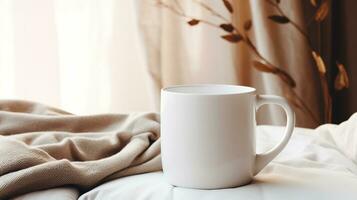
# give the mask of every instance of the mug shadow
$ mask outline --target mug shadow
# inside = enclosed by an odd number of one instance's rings
[[[269,178],[253,178],[252,181],[249,182],[243,185],[232,187],[223,188],[209,189],[192,188],[188,188],[176,186],[172,186],[175,188],[179,188],[187,190],[202,191],[216,191],[235,190],[239,189],[258,188],[267,186],[272,187],[277,187],[286,186],[287,183],[284,181],[283,180],[272,177],[267,177]]]
[[[279,183],[279,181],[272,179],[258,179],[254,178],[249,184],[246,185],[253,184],[275,184]]]

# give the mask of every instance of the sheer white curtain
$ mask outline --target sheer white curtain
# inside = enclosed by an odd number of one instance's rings
[[[151,110],[148,94],[146,70],[142,61],[143,56],[140,50],[133,1],[124,0],[0,0],[0,99],[23,99],[37,101],[66,109],[71,112],[82,114],[87,114],[105,112],[126,112]]]

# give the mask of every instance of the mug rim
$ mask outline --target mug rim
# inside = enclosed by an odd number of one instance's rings
[[[206,96],[225,95],[238,95],[251,94],[255,94],[256,90],[255,88],[247,86],[241,85],[221,84],[182,84],[180,85],[172,85],[161,89],[161,92],[169,93],[177,95],[191,95]],[[192,88],[190,89],[196,88],[203,89],[201,88],[211,89],[215,88],[218,89],[222,88],[226,90],[227,91],[210,91],[202,92],[204,91],[196,92],[191,92],[179,91],[176,89],[183,89],[185,88]]]

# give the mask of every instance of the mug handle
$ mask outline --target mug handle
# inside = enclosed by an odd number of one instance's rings
[[[263,168],[281,152],[288,142],[292,134],[295,124],[295,116],[294,112],[285,99],[281,97],[272,95],[257,95],[256,98],[256,107],[255,105],[256,111],[257,111],[259,107],[265,104],[276,104],[282,107],[286,113],[287,119],[287,124],[285,130],[284,136],[278,144],[273,148],[267,152],[261,154],[257,154],[255,160],[255,164],[254,175],[258,174]]]

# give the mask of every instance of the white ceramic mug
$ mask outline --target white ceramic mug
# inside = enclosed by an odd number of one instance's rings
[[[273,159],[285,146],[290,138],[294,128],[295,122],[294,112],[284,98],[270,95],[257,95],[255,88],[232,85],[183,85],[164,88],[161,92],[161,152],[164,175],[167,181],[173,185],[184,187],[204,189],[214,189],[241,186],[249,183],[255,175]],[[278,104],[285,110],[287,117],[287,124],[284,138],[271,150],[262,154],[256,154],[255,139],[256,122],[255,117],[256,111],[263,104]]]

